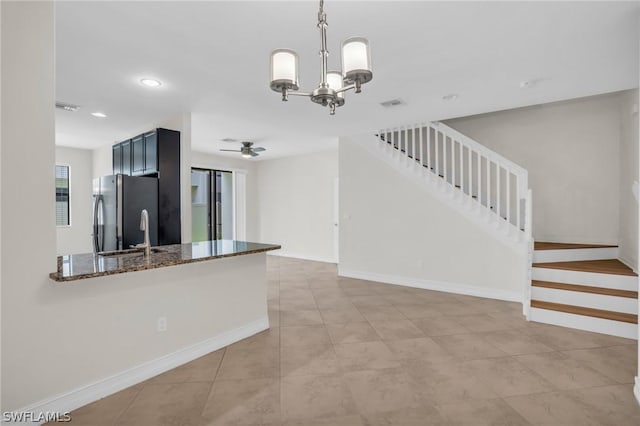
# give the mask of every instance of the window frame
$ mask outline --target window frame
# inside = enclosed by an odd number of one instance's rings
[[[57,191],[57,185],[55,185],[55,180],[57,179],[55,167],[66,167],[68,176],[68,193],[67,198],[68,198],[67,202],[68,216],[68,224],[57,224],[57,214],[56,217],[56,228],[68,228],[72,227],[72,214],[71,203],[72,193],[71,186],[72,188],[71,181],[71,168],[70,164],[66,163],[56,163],[54,169],[54,191],[58,192]],[[57,197],[57,192],[54,196]],[[57,204],[57,199],[55,201]]]

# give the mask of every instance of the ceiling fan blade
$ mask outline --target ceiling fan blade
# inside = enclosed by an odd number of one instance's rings
[[[259,154],[255,152],[252,151],[250,154],[252,157],[256,157],[260,155]]]
[[[241,152],[240,150],[236,150],[224,149],[220,149],[220,151],[235,152]]]
[[[256,152],[261,152],[266,151],[266,148],[260,147],[256,147],[251,149]]]

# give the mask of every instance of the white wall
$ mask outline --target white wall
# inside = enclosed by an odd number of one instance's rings
[[[91,241],[92,227],[92,151],[88,150],[64,147],[55,147],[55,160],[56,164],[69,166],[70,174],[70,226],[56,226],[57,244],[57,251],[58,255],[77,253],[87,253],[93,250]]]
[[[42,408],[41,402],[52,402],[46,407],[65,410],[80,402],[88,388],[96,398],[108,388],[85,387],[123,372],[112,391],[138,377],[128,370],[256,321],[266,322],[266,255],[257,254],[59,284],[50,280],[48,274],[56,270],[56,239],[54,205],[55,126],[54,121],[54,2],[0,2],[2,25],[2,138],[1,179],[2,221],[0,225],[3,246],[12,250],[2,250],[2,369],[2,411]],[[162,334],[155,331],[158,316],[167,316],[168,330]],[[215,285],[204,277],[215,277]],[[29,164],[29,173],[25,173],[25,164]],[[67,394],[79,390],[78,394]]]
[[[351,276],[428,288],[437,287],[450,291],[521,301],[523,296],[527,258],[525,246],[515,247],[499,242],[482,228],[443,203],[417,184],[401,175],[386,163],[375,158],[355,142],[353,138],[340,138],[339,150],[340,194],[340,275]]]
[[[249,160],[236,159],[228,157],[194,151],[191,152],[191,167],[216,170],[237,171],[246,171],[246,240],[256,242],[261,242],[260,237],[258,220],[259,219],[257,197],[258,189],[257,166],[258,162]],[[191,227],[191,218],[187,218],[188,222]]]
[[[612,94],[474,116],[445,121],[448,125],[527,169],[533,194],[533,236],[538,241],[585,243],[618,244],[620,224],[620,105],[623,93]]]
[[[638,108],[638,89],[623,94],[621,109],[621,135],[620,158],[620,225],[619,236],[620,256],[621,260],[638,272],[638,204],[632,193],[633,182],[639,181],[639,131]]]
[[[113,165],[112,161],[113,157],[112,150],[112,143],[108,143],[101,147],[92,150],[92,173],[94,178],[110,175],[113,173]]]
[[[334,149],[328,151],[258,162],[258,192],[260,240],[266,242],[282,245],[282,250],[273,254],[332,262],[337,262],[334,246],[333,210],[334,200],[334,181],[338,174],[338,151]]]
[[[54,143],[54,2],[0,2],[2,42],[2,157],[1,178],[2,215],[1,230],[3,247],[2,256],[2,333],[2,411],[16,409],[48,394],[56,385],[55,380],[45,384],[39,382],[48,375],[57,374],[61,380],[76,367],[70,364],[68,370],[51,364],[58,357],[50,355],[50,350],[62,347],[78,346],[73,341],[65,340],[66,332],[63,327],[53,327],[61,314],[71,315],[74,310],[51,302],[47,293],[53,286],[47,275],[56,269],[56,251],[54,169],[55,162]],[[83,323],[75,317],[72,322]]]

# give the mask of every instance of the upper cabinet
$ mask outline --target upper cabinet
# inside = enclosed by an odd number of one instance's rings
[[[135,137],[131,140],[132,150],[132,160],[131,175],[141,175],[145,174],[145,162],[144,143],[143,134]]]
[[[158,178],[159,223],[158,236],[160,245],[181,243],[180,206],[180,132],[166,129],[158,128],[117,144],[113,145],[113,174],[122,174],[138,176],[152,176]]]
[[[131,175],[131,142],[132,141],[128,140],[121,143],[117,144],[113,146],[113,174],[122,174]]]
[[[158,135],[157,131],[153,131],[148,133],[144,134],[144,165],[145,173],[152,173],[158,170],[158,148],[157,150],[158,142]]]
[[[113,145],[113,174],[121,174],[138,176],[158,174],[159,154],[162,150],[159,151],[158,135],[160,134],[163,138],[160,145],[167,145],[171,144],[167,139],[176,139],[166,132],[173,132],[166,129],[158,129],[139,135],[129,140]],[[173,148],[167,146],[164,150],[173,152]]]

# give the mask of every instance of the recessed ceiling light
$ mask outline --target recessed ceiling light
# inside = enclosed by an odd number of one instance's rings
[[[397,99],[393,99],[383,102],[381,102],[380,105],[386,108],[389,108],[398,106],[405,105],[405,103],[402,99],[396,98]]]
[[[140,80],[140,83],[145,86],[149,87],[153,87],[153,88],[161,86],[163,84],[158,80],[146,78],[145,78]]]
[[[520,82],[519,87],[522,89],[533,88],[537,86],[542,80],[541,78],[534,78],[536,79],[525,80]]]
[[[450,94],[449,94],[442,97],[442,100],[447,101],[452,101],[457,99],[458,97],[458,95],[454,93]]]
[[[107,115],[101,112],[95,112],[91,113],[92,116],[100,118],[106,118],[107,116]]]

